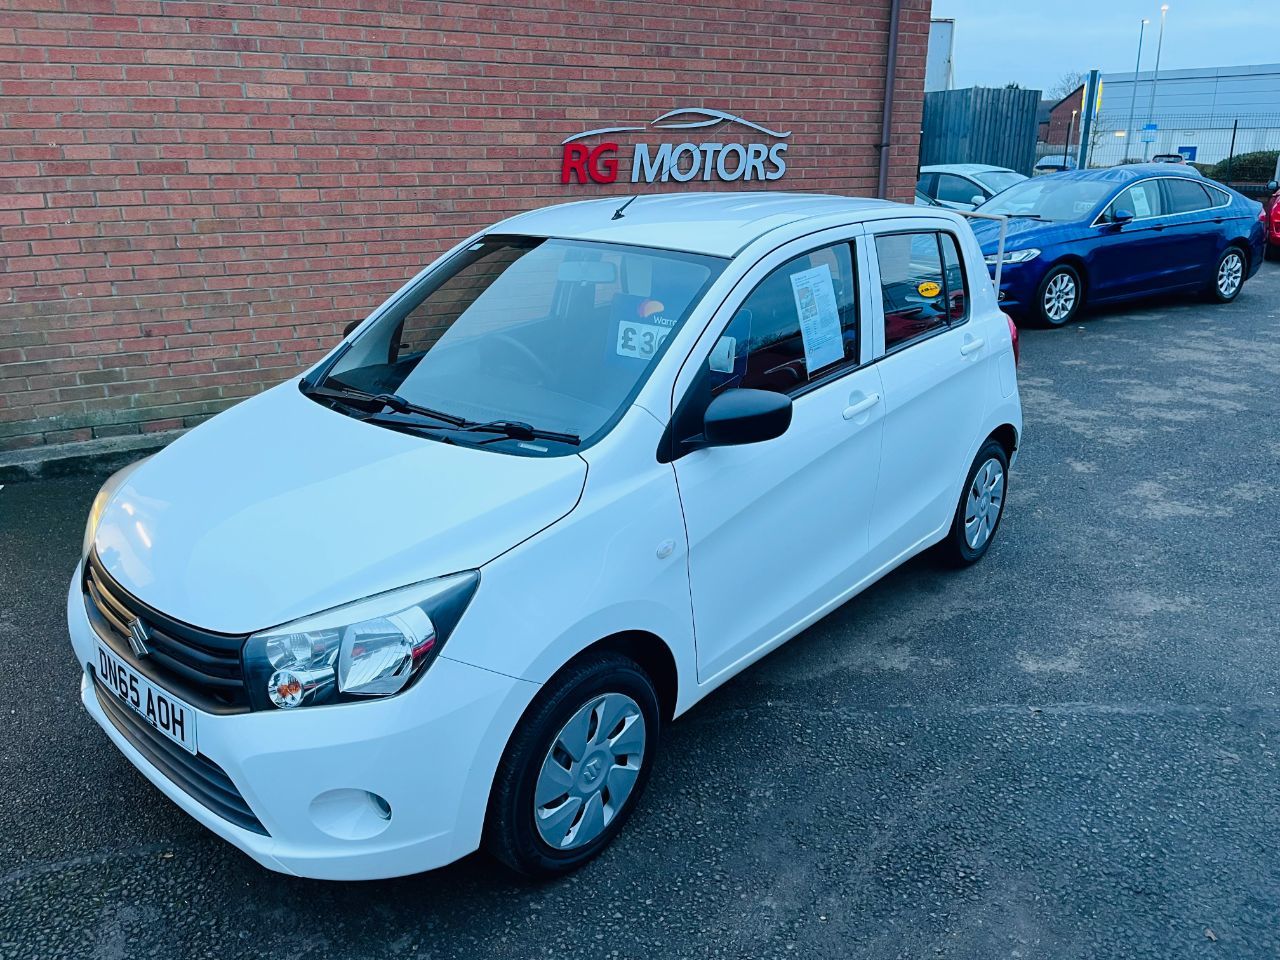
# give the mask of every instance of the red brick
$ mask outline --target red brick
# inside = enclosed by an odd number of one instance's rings
[[[435,5],[369,0],[333,5],[300,0],[251,5],[179,0],[9,0],[0,30],[0,315],[0,412],[30,425],[19,436],[0,439],[0,449],[186,425],[301,369],[417,269],[473,229],[534,205],[635,190],[629,183],[603,187],[559,184],[559,144],[564,137],[594,125],[642,123],[675,106],[713,106],[792,130],[786,177],[770,187],[863,194],[875,189],[888,0],[815,0],[776,6],[757,0],[513,0]],[[908,198],[913,184],[929,4],[906,0],[889,182],[894,196]],[[105,421],[85,427],[86,410]]]

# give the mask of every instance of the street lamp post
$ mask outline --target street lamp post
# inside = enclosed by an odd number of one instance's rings
[[[1137,132],[1135,126],[1136,99],[1145,27],[1149,21],[1144,17],[1140,22],[1140,32],[1131,99],[1131,107],[1127,129],[1128,131],[1125,150],[1125,159],[1127,162],[1130,156],[1130,151],[1133,134]]]
[[[1149,126],[1153,118],[1156,93],[1156,88],[1158,81],[1163,37],[1166,15],[1169,8],[1169,4],[1163,4],[1160,9],[1161,15],[1157,51],[1151,90],[1151,98],[1147,122]],[[1144,146],[1144,160],[1149,159],[1150,141],[1145,141]]]
[[[1064,169],[1068,169],[1068,158],[1070,153],[1074,130],[1074,124],[1079,110],[1072,109],[1071,115],[1065,143],[1063,156],[1064,162]]]

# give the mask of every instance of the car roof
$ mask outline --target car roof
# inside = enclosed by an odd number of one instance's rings
[[[489,232],[613,242],[729,257],[765,234],[807,220],[841,215],[851,222],[895,216],[920,216],[914,206],[881,200],[780,191],[698,192],[634,196],[634,200],[626,195],[547,206],[518,215],[495,225]],[[614,215],[626,203],[622,218]]]
[[[1183,177],[1191,179],[1204,179],[1199,171],[1192,167],[1178,164],[1158,163],[1139,163],[1106,168],[1091,168],[1083,170],[1072,170],[1052,175],[1059,178],[1070,178],[1078,180],[1105,181],[1116,183],[1126,183],[1155,176],[1176,177]]]
[[[962,174],[973,174],[987,172],[1002,172],[1017,173],[1009,168],[993,165],[970,163],[962,164],[949,164],[921,166],[920,173],[947,172]]]

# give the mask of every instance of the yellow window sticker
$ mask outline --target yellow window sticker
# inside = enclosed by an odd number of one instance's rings
[[[922,297],[931,298],[938,296],[941,291],[941,287],[937,282],[931,281],[923,281],[917,286],[917,291]]]

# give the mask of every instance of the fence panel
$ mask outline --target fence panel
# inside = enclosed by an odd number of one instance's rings
[[[983,163],[1003,166],[1029,175],[1036,159],[1037,110],[1040,96],[1039,91],[1014,88],[974,88],[933,92],[925,94],[922,129],[921,165],[967,163]]]

